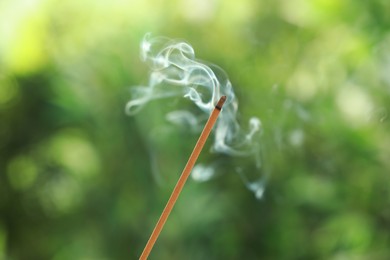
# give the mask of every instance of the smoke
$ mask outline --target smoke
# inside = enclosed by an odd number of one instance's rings
[[[174,124],[183,125],[195,131],[200,131],[221,95],[227,95],[227,100],[216,124],[214,130],[214,139],[211,152],[226,155],[234,158],[236,163],[235,167],[248,188],[260,198],[263,193],[263,185],[264,181],[261,172],[262,164],[260,139],[262,131],[262,127],[260,119],[256,117],[252,117],[245,128],[241,127],[237,120],[238,104],[232,85],[224,71],[216,65],[208,64],[196,59],[194,50],[191,45],[185,42],[159,37],[152,38],[150,35],[146,35],[141,44],[141,59],[149,64],[151,70],[147,86],[132,87],[132,99],[126,104],[126,113],[133,116],[152,100],[181,96],[192,101],[199,109],[198,114],[185,110],[173,111],[167,114],[167,119]],[[191,176],[196,180],[203,181],[211,179],[218,171],[218,163],[212,163],[207,166],[200,164],[196,165]],[[244,170],[248,167],[257,174],[255,178],[247,176]],[[240,161],[236,158],[244,158],[245,165],[240,165]]]

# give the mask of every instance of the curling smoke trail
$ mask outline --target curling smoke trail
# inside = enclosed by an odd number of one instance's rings
[[[148,63],[151,69],[148,86],[132,87],[133,99],[126,104],[126,114],[133,115],[151,100],[180,96],[190,99],[202,112],[196,115],[187,110],[173,111],[167,115],[167,119],[173,123],[190,125],[194,129],[201,128],[210,113],[221,96],[227,96],[227,100],[214,131],[214,142],[212,146],[212,152],[237,157],[243,157],[251,159],[255,169],[259,174],[259,178],[254,182],[245,177],[243,179],[247,186],[260,198],[263,193],[258,191],[263,189],[260,173],[262,165],[259,140],[262,128],[260,120],[256,117],[250,118],[247,132],[241,128],[237,120],[238,103],[234,93],[232,85],[224,71],[215,65],[208,65],[196,59],[194,50],[191,45],[185,42],[172,40],[161,37],[152,38],[147,34],[141,44],[141,54],[142,60]],[[193,171],[193,178],[203,181],[211,178],[216,170],[214,166],[197,165]],[[237,166],[237,171],[241,176],[245,175],[241,167]],[[255,189],[252,187],[260,187]]]

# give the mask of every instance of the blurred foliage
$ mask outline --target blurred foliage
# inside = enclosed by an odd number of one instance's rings
[[[164,120],[164,109],[170,110],[171,102],[155,102],[135,117],[125,116],[124,105],[131,98],[129,88],[146,82],[148,69],[139,59],[139,43],[146,32],[184,39],[193,45],[199,58],[216,63],[227,71],[240,101],[240,119],[245,123],[252,114],[260,117],[264,126],[263,142],[268,178],[264,198],[258,201],[239,178],[227,168],[224,174],[204,183],[188,182],[151,255],[150,259],[390,259],[390,136],[389,132],[390,86],[390,2],[385,0],[360,1],[314,0],[278,1],[166,0],[103,1],[3,0],[0,6],[0,259],[137,259],[141,252],[195,142],[196,135],[169,126]],[[211,156],[206,150],[199,160],[212,160]]]

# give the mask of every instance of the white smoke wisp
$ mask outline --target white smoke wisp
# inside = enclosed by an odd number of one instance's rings
[[[217,66],[205,63],[195,58],[195,52],[191,45],[182,41],[171,40],[167,38],[159,37],[152,38],[147,34],[141,44],[141,59],[149,64],[151,70],[148,85],[132,88],[132,99],[126,104],[126,113],[133,116],[148,103],[153,100],[178,96],[182,96],[192,101],[199,109],[199,113],[195,114],[186,110],[174,111],[167,114],[167,119],[173,123],[190,125],[194,129],[201,130],[210,113],[221,96],[226,95],[227,99],[214,130],[214,140],[211,152],[236,157],[252,158],[254,167],[259,173],[259,179],[254,182],[263,183],[261,172],[262,162],[261,164],[260,138],[262,127],[260,119],[256,117],[250,118],[246,132],[241,128],[237,120],[238,104],[232,85],[224,71]],[[193,178],[200,180],[209,180],[214,170],[200,171],[198,170],[208,168],[199,164],[195,168]],[[246,186],[255,186],[246,181]],[[201,176],[203,171],[207,176]]]

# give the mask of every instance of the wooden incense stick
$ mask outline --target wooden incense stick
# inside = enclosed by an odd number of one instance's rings
[[[170,213],[176,202],[185,183],[188,178],[195,163],[219,115],[223,105],[226,100],[226,96],[222,96],[215,107],[206,123],[204,128],[199,138],[177,183],[162,213],[147,243],[139,259],[143,260],[147,259],[162,229]]]

